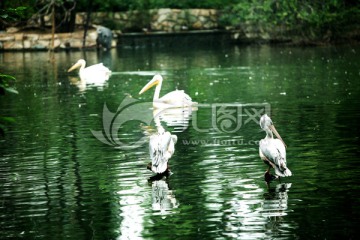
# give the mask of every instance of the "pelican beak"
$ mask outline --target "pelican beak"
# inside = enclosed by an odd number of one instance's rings
[[[77,68],[78,68],[82,65],[79,63],[74,64],[70,69],[69,67],[68,72],[70,72]]]
[[[159,84],[159,80],[158,78],[154,78],[144,86],[139,93],[140,94],[144,93],[146,91],[152,87],[158,84]]]
[[[278,139],[281,140],[281,141],[284,145],[286,149],[287,147],[285,143],[278,132],[277,131],[274,125],[270,125],[269,127],[271,131],[275,134]]]

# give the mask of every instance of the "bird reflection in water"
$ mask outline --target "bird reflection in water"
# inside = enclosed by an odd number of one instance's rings
[[[178,207],[179,205],[177,201],[173,192],[169,186],[169,179],[157,179],[153,178],[149,181],[149,185],[151,185],[152,189],[152,209],[156,211],[160,211],[162,213]]]
[[[96,89],[100,91],[107,87],[108,85],[108,83],[106,82],[95,84],[86,84],[88,83],[84,80],[80,78],[76,77],[68,77],[69,81],[71,85],[76,86],[81,93],[86,91],[88,89]]]
[[[269,218],[266,225],[266,229],[275,230],[281,228],[283,217],[287,215],[288,203],[288,192],[291,187],[292,183],[281,183],[273,187],[268,187],[268,192],[264,193],[264,200],[262,206],[262,216]]]
[[[84,92],[86,89],[86,81],[84,80],[82,80],[77,77],[71,77],[69,76],[68,78],[71,85],[72,85],[76,86],[79,90],[80,92]]]

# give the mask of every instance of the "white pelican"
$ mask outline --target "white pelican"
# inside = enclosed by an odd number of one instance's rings
[[[87,84],[101,84],[105,81],[108,80],[111,74],[111,71],[101,63],[90,66],[85,68],[87,62],[83,59],[79,59],[69,70],[68,68],[68,72],[72,71],[77,68],[81,68],[79,70],[79,74],[80,78],[82,81],[86,81]]]
[[[164,97],[159,98],[161,88],[163,80],[162,76],[158,74],[156,74],[149,83],[148,83],[143,87],[139,93],[140,94],[144,93],[146,91],[155,85],[157,85],[155,89],[155,91],[153,99],[153,107],[156,108],[171,108],[171,107],[175,108],[186,107],[191,106],[196,104],[196,103],[192,101],[191,97],[182,90],[177,90],[170,92],[163,96]]]
[[[176,127],[174,128],[173,128],[173,132],[181,132],[187,129],[189,125],[189,122],[191,118],[193,111],[197,111],[197,107],[185,107],[183,108],[157,108],[153,110],[153,116],[159,117],[161,121],[166,123],[166,126],[171,127]]]
[[[168,162],[174,153],[175,149],[175,145],[177,141],[177,135],[171,135],[171,133],[165,130],[160,124],[160,120],[157,118],[155,120],[157,127],[157,132],[150,136],[149,147],[151,162],[148,166],[150,170],[157,174],[162,174],[168,172]]]
[[[259,154],[261,158],[269,167],[265,174],[265,180],[272,180],[273,177],[269,174],[270,168],[275,168],[275,174],[279,177],[287,177],[292,175],[291,171],[287,168],[286,163],[286,146],[281,137],[275,128],[270,117],[268,117],[266,113],[260,119],[260,126],[266,133],[266,137],[259,142]],[[273,139],[273,133],[276,135],[277,139]]]

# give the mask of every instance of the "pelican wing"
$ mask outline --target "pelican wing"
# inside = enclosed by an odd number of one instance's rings
[[[175,145],[177,141],[177,136],[175,135],[170,135],[170,141],[168,145],[166,153],[166,157],[169,159],[171,158],[175,151]]]
[[[277,139],[264,139],[260,141],[259,146],[259,151],[261,158],[267,160],[269,163],[275,170],[276,175],[283,177],[292,175],[291,171],[287,168],[286,163],[286,152],[285,147],[281,140]]]
[[[97,63],[99,64],[92,65],[84,69],[87,71],[95,73],[99,72],[110,73],[112,72],[109,69],[103,65],[103,63]]]
[[[172,155],[174,151],[174,142],[170,133],[169,132],[166,132],[162,133],[158,133],[150,137],[149,148],[150,153],[150,157],[152,161],[152,171],[156,173],[162,173],[166,171],[168,167],[168,162]]]
[[[193,103],[191,97],[182,90],[177,90],[170,92],[165,95],[158,100],[158,102],[175,107],[180,107],[191,106],[195,103]]]
[[[109,79],[111,72],[108,68],[103,65],[103,63],[99,63],[85,68],[86,69],[80,70],[80,78],[86,80],[87,83],[90,84],[94,84],[98,83],[103,82]]]
[[[111,75],[111,71],[106,67],[102,64],[104,63],[100,63],[88,67],[83,70],[83,71],[86,75],[88,77],[101,76],[105,76],[109,77]]]

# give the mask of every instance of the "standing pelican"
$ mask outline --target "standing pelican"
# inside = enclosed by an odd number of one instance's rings
[[[153,99],[153,107],[156,108],[186,107],[194,105],[196,103],[192,101],[191,97],[182,90],[176,90],[168,93],[162,97],[161,98],[159,97],[162,84],[163,80],[162,76],[158,74],[156,74],[149,83],[146,84],[139,93],[140,94],[144,93],[146,91],[152,87],[156,85],[155,91]]]
[[[266,133],[266,137],[259,142],[259,154],[261,158],[269,167],[265,174],[265,180],[269,181],[275,178],[269,172],[271,168],[275,168],[275,174],[280,177],[287,177],[292,175],[291,171],[287,168],[286,163],[286,146],[281,137],[275,128],[270,117],[268,117],[266,113],[260,119],[260,126]],[[277,139],[273,139],[273,133],[276,135]]]
[[[157,174],[162,174],[168,172],[168,162],[174,153],[175,149],[175,145],[177,141],[177,135],[171,135],[171,133],[167,131],[162,127],[158,118],[155,119],[157,127],[157,132],[150,136],[149,147],[151,162],[148,166],[148,168]]]
[[[80,78],[82,81],[86,81],[87,84],[97,84],[102,83],[107,80],[108,80],[111,74],[111,71],[101,63],[90,66],[86,68],[85,69],[86,63],[85,59],[81,59],[69,69],[68,68],[68,72],[72,71],[77,68],[81,68],[79,70],[79,74]]]

